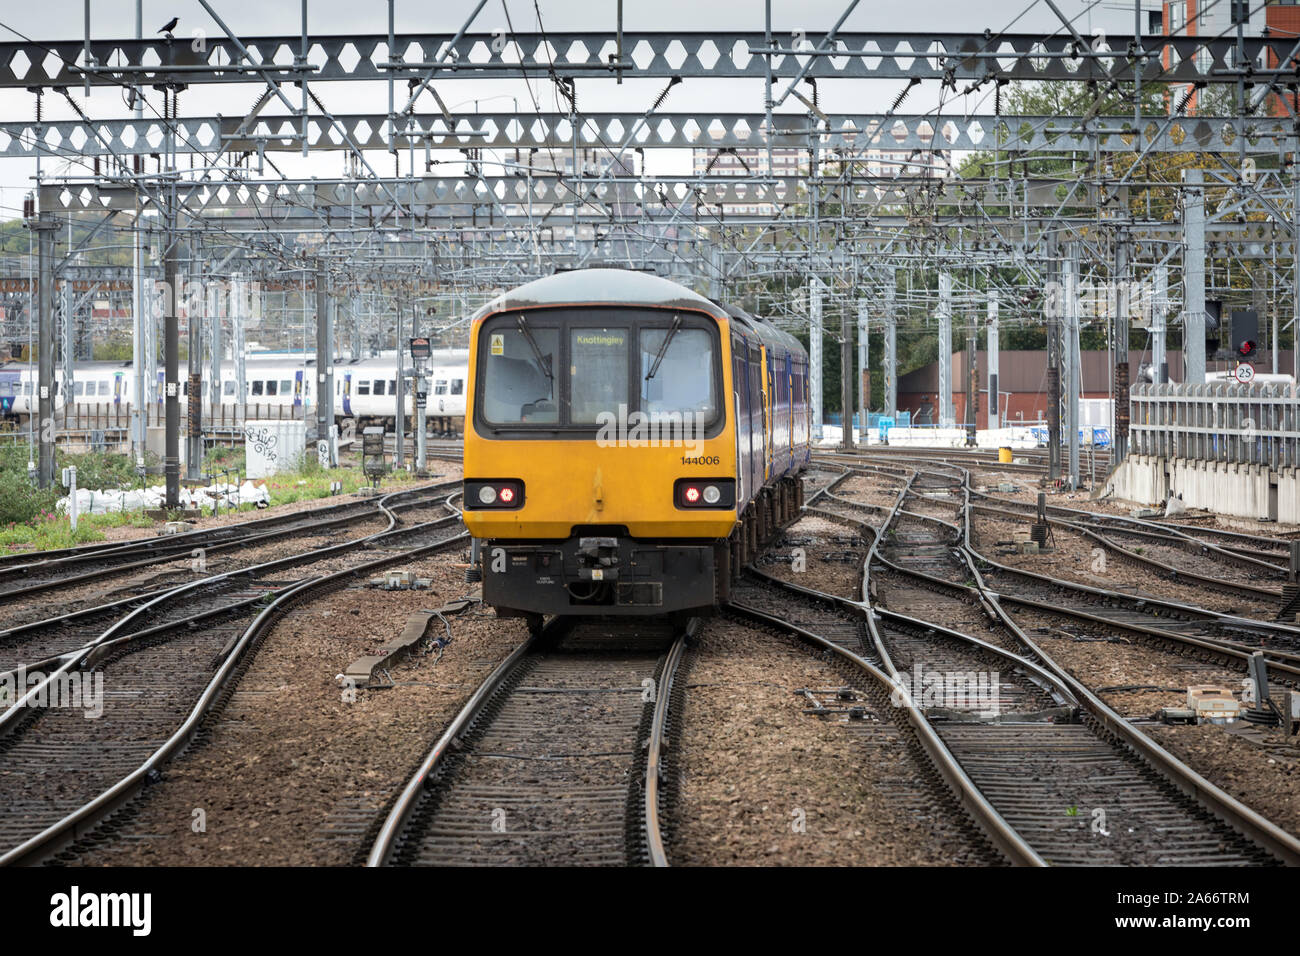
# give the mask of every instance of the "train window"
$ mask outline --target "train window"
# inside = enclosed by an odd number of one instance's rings
[[[283,395],[287,395],[293,393],[293,385],[292,380],[280,380],[280,393]]]
[[[397,394],[397,384],[396,380],[389,380],[388,383],[389,387],[388,390],[388,394],[395,395]]]
[[[370,394],[370,383],[365,381],[359,381],[357,385],[357,395],[361,396]]]
[[[529,323],[526,327],[529,335],[522,334],[512,317],[510,325],[500,324],[484,333],[489,348],[484,356],[483,393],[483,414],[486,421],[497,424],[528,423],[553,424],[560,422],[556,385],[559,329],[542,327]]]
[[[629,330],[625,328],[573,328],[570,333],[570,421],[574,424],[596,424],[602,413],[616,414],[620,405],[628,402],[628,344]]]
[[[29,396],[33,395],[33,383],[30,381],[28,381],[23,383],[23,394]]]
[[[84,394],[85,387],[85,383],[81,381],[74,381],[74,395],[80,396]]]
[[[251,383],[251,394],[255,396],[259,396],[263,395],[263,382],[260,380],[256,380]]]
[[[446,380],[439,380],[435,382],[433,394],[438,395],[444,395],[448,394],[448,384]]]
[[[653,378],[646,378],[662,347],[669,329],[642,329],[640,335],[641,367],[641,411],[651,417],[673,414],[703,414],[706,421],[713,419],[717,409],[713,371],[714,367],[713,340],[707,330],[680,328],[673,336]]]
[[[374,380],[373,385],[373,395],[381,395],[385,394],[385,380]]]
[[[464,379],[453,379],[451,382],[451,388],[450,395],[462,395],[464,391]]]
[[[236,382],[227,380],[223,384],[223,395],[230,396],[235,395],[236,389]]]
[[[110,394],[110,387],[108,381],[100,381],[98,384],[98,394],[102,396],[106,396]]]
[[[277,380],[268,380],[265,384],[265,394],[268,396],[273,396],[277,394]]]

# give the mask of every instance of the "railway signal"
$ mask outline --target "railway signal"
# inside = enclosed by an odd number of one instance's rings
[[[1257,357],[1259,327],[1258,312],[1254,310],[1238,310],[1231,313],[1231,342],[1238,362],[1251,362]]]

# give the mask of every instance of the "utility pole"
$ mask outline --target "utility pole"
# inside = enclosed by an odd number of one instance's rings
[[[65,396],[65,416],[70,407],[68,399],[75,396],[74,382],[76,351],[76,324],[74,320],[75,304],[75,292],[71,281],[65,281],[60,291],[60,311],[62,319],[60,326],[62,379],[61,386]]]
[[[1162,384],[1168,382],[1168,367],[1166,349],[1166,321],[1168,305],[1168,267],[1160,264],[1154,271],[1154,290],[1152,306],[1151,331],[1152,345],[1152,379],[1154,384]]]
[[[841,308],[841,381],[842,435],[841,446],[845,451],[854,449],[853,426],[854,403],[853,398],[854,392],[852,370],[852,330],[848,309]],[[860,324],[865,325],[865,311],[860,313]]]
[[[165,433],[164,469],[166,493],[165,506],[172,509],[180,506],[180,411],[178,289],[180,278],[179,237],[177,233],[177,199],[174,180],[168,186],[168,204],[164,234],[164,387]]]
[[[819,444],[822,437],[823,411],[823,338],[821,282],[815,274],[809,277],[810,313],[810,400],[812,423],[812,444]]]
[[[186,479],[195,480],[200,477],[203,456],[202,423],[203,396],[202,379],[203,323],[201,305],[188,295],[183,297],[187,310],[188,348],[187,363],[187,418]],[[197,238],[191,247],[187,277],[191,278],[203,274],[200,265],[202,247]]]
[[[399,297],[397,304],[396,331],[396,349],[397,387],[396,400],[394,468],[399,469],[404,468],[405,454],[404,450],[405,432],[405,383],[404,350],[402,346],[404,315],[404,305]]]
[[[1126,232],[1121,230],[1116,239],[1114,277],[1114,293],[1115,313],[1113,319],[1113,329],[1115,356],[1113,401],[1114,405],[1113,464],[1119,464],[1127,456],[1130,419],[1129,332],[1128,297],[1128,237]]]
[[[988,407],[987,428],[996,429],[1000,427],[1000,404],[998,387],[999,363],[999,296],[996,291],[989,291],[987,301],[987,377]]]
[[[318,259],[315,280],[316,304],[316,361],[318,393],[316,407],[318,449],[325,448],[321,456],[330,468],[337,466],[334,436],[333,371],[333,332],[328,300],[328,278],[323,260]]]
[[[38,455],[37,480],[41,488],[49,488],[54,480],[54,456],[55,438],[54,403],[55,395],[53,298],[54,288],[53,255],[54,232],[57,226],[47,208],[42,189],[41,209],[32,227],[37,231],[38,253],[38,374],[37,391],[39,420],[37,430],[39,446]]]
[[[412,344],[411,353],[415,374],[414,378],[415,398],[415,427],[416,431],[415,454],[415,466],[417,474],[422,476],[426,473],[427,453],[426,421],[427,389],[424,376],[425,366],[425,356],[423,351],[417,351],[416,341],[421,335],[418,304],[413,307],[412,322]]]
[[[1292,308],[1293,351],[1293,375],[1296,381],[1300,383],[1300,166],[1293,163],[1292,168],[1293,183],[1292,187],[1293,197],[1293,285]],[[1297,153],[1300,154],[1300,137],[1297,137]]]
[[[247,287],[242,273],[236,273],[232,279],[231,312],[231,333],[232,341],[231,348],[235,371],[236,393],[236,402],[241,405],[247,402],[246,362],[245,349],[245,325],[247,314]]]
[[[884,353],[882,367],[884,390],[883,400],[885,418],[897,419],[897,370],[896,347],[897,330],[895,309],[896,289],[896,275],[894,267],[890,267],[886,273],[884,331]]]
[[[946,272],[939,275],[939,294],[938,316],[939,331],[938,356],[939,426],[944,427],[951,427],[955,421],[952,390],[952,275]]]
[[[1048,392],[1046,412],[1048,439],[1048,479],[1054,481],[1061,477],[1060,432],[1061,377],[1060,373],[1061,351],[1060,320],[1065,300],[1073,291],[1061,289],[1058,239],[1053,233],[1048,240],[1048,260],[1049,288],[1055,288],[1058,294],[1054,296],[1050,294],[1046,297],[1047,315],[1047,378]]]
[[[864,442],[867,428],[867,415],[870,403],[870,394],[868,305],[866,299],[858,299],[858,380],[860,428]]]
[[[1074,490],[1080,486],[1079,446],[1079,414],[1081,375],[1079,348],[1079,249],[1077,241],[1067,244],[1064,262],[1064,281],[1065,293],[1064,310],[1065,322],[1063,347],[1066,391],[1065,405],[1068,453],[1068,467],[1069,487]]]
[[[208,276],[208,292],[206,299],[208,311],[209,375],[208,400],[213,411],[221,404],[223,384],[221,377],[221,363],[224,344],[222,314],[226,309],[227,296],[223,296],[221,288],[215,276]]]
[[[977,351],[978,338],[974,315],[968,313],[967,320],[966,369],[966,396],[965,403],[966,445],[973,448],[977,443],[977,416],[978,394]]]
[[[146,327],[151,318],[145,316],[149,299],[146,294],[144,266],[145,244],[140,205],[137,199],[136,214],[133,232],[133,283],[132,288],[133,318],[132,364],[134,377],[134,389],[131,414],[132,440],[136,460],[139,465],[144,462],[146,443],[146,432],[149,407],[147,373],[148,364],[145,359],[146,346],[151,337],[146,334]]]
[[[1183,266],[1184,284],[1184,333],[1183,337],[1184,383],[1204,384],[1206,371],[1205,334],[1205,215],[1203,174],[1201,169],[1183,170],[1183,206],[1184,260]]]

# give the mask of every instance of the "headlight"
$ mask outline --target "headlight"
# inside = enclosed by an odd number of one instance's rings
[[[470,510],[488,509],[495,510],[517,510],[523,508],[525,501],[525,485],[520,479],[469,479],[464,482],[464,507]]]
[[[729,478],[706,478],[702,479],[680,478],[674,482],[673,499],[676,507],[682,509],[733,509],[736,505],[735,482]]]

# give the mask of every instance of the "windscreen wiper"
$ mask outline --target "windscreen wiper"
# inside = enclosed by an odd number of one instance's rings
[[[672,325],[665,337],[660,347],[653,363],[645,378],[648,381],[654,377],[661,363],[665,356],[670,343],[681,325],[681,319],[680,315],[676,315]]]
[[[525,322],[522,314],[518,318],[518,327],[531,349],[539,366],[549,380],[553,381],[553,373],[539,346]]]

